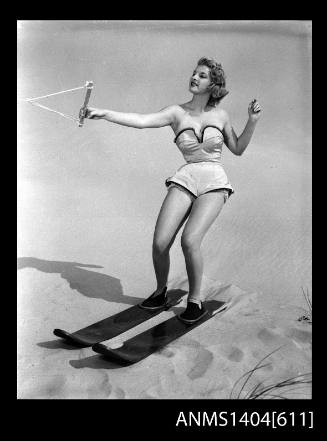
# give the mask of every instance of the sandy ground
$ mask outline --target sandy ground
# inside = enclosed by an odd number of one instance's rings
[[[247,103],[255,96],[261,102],[264,112],[252,142],[243,157],[235,157],[225,148],[222,161],[235,191],[206,237],[203,246],[205,265],[203,295],[233,302],[229,310],[215,317],[136,365],[121,367],[105,360],[89,348],[77,349],[64,343],[52,334],[54,327],[74,331],[137,303],[149,295],[155,286],[151,257],[151,241],[156,217],[166,192],[163,181],[184,162],[172,141],[173,135],[169,128],[141,131],[89,120],[82,130],[60,117],[26,104],[19,106],[18,180],[18,351],[17,357],[18,398],[102,398],[106,399],[135,398],[242,398],[258,384],[269,385],[311,372],[311,323],[299,319],[308,310],[301,288],[311,290],[311,182],[309,25],[288,24],[256,29],[237,26],[226,29],[221,24],[210,28],[167,26],[159,27],[123,25],[80,23],[39,23],[32,24],[20,23],[18,37],[19,96],[36,96],[84,84],[87,79],[96,84],[91,100],[93,105],[128,111],[151,111],[188,98],[185,84],[196,60],[205,54],[217,54],[229,75],[230,96],[223,105],[231,114],[238,134],[245,123]],[[169,289],[188,289],[179,233],[172,249]],[[273,391],[276,395],[292,398],[311,398],[311,384],[299,384]],[[118,341],[126,339],[182,311],[183,304],[123,334]],[[84,96],[77,93],[50,101],[58,110],[76,112]],[[271,352],[263,367],[255,372],[239,396],[243,382],[235,382]]]
[[[126,302],[109,303],[102,299],[81,296],[77,280],[75,284],[69,273],[86,271],[74,265],[69,271],[67,262],[62,264],[63,273],[54,272],[59,263],[33,262],[34,269],[22,270],[21,283],[34,287],[32,291],[25,291],[26,300],[21,302],[21,309],[28,310],[31,303],[35,304],[35,314],[19,316],[18,373],[19,398],[113,398],[213,398],[220,399],[237,398],[244,381],[233,387],[238,379],[256,366],[258,362],[271,352],[277,350],[251,378],[240,397],[241,399],[260,382],[267,386],[311,371],[311,326],[295,320],[304,312],[299,308],[282,307],[267,310],[258,293],[250,293],[232,285],[225,285],[205,279],[204,293],[209,297],[233,302],[230,308],[224,313],[213,318],[169,345],[161,351],[134,365],[122,367],[105,359],[88,348],[77,349],[52,335],[54,326],[73,331],[106,317],[125,308]],[[168,311],[108,342],[111,347],[180,312],[185,302],[172,311]],[[289,398],[311,398],[311,385],[299,385],[275,391],[275,393]],[[103,277],[111,279],[96,272],[83,275],[84,284],[88,280],[91,286],[101,285]],[[170,281],[169,288],[187,289],[186,279]],[[40,268],[46,264],[53,274],[38,274]],[[138,300],[129,298],[129,304],[135,304]],[[114,281],[108,280],[108,287]]]

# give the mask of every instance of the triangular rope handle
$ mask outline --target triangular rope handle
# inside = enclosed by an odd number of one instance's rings
[[[87,107],[90,97],[93,86],[94,85],[92,81],[87,81],[85,85],[75,88],[62,91],[38,97],[32,98],[22,99],[24,101],[44,109],[58,114],[68,119],[75,121],[81,127],[83,126]],[[80,110],[78,118],[68,115],[40,104],[35,101],[46,98],[52,96],[73,91],[81,89],[85,89],[83,88],[87,88],[83,106]]]

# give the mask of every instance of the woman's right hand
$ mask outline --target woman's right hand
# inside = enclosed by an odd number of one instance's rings
[[[93,108],[91,107],[87,107],[85,113],[85,118],[92,119],[100,119],[104,117],[106,113],[106,111],[102,109]]]

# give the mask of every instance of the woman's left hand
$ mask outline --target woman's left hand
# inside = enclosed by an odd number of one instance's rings
[[[253,100],[252,100],[248,107],[248,113],[251,120],[256,121],[260,118],[261,113],[261,109],[260,105],[256,99],[255,99]]]

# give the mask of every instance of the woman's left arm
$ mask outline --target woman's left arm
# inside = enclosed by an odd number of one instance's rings
[[[251,139],[255,129],[256,124],[260,117],[261,113],[261,108],[257,100],[253,100],[248,107],[248,111],[249,117],[245,127],[241,135],[238,138],[231,124],[228,114],[225,111],[225,121],[223,131],[224,131],[225,143],[231,152],[239,156],[243,154],[249,143]]]

